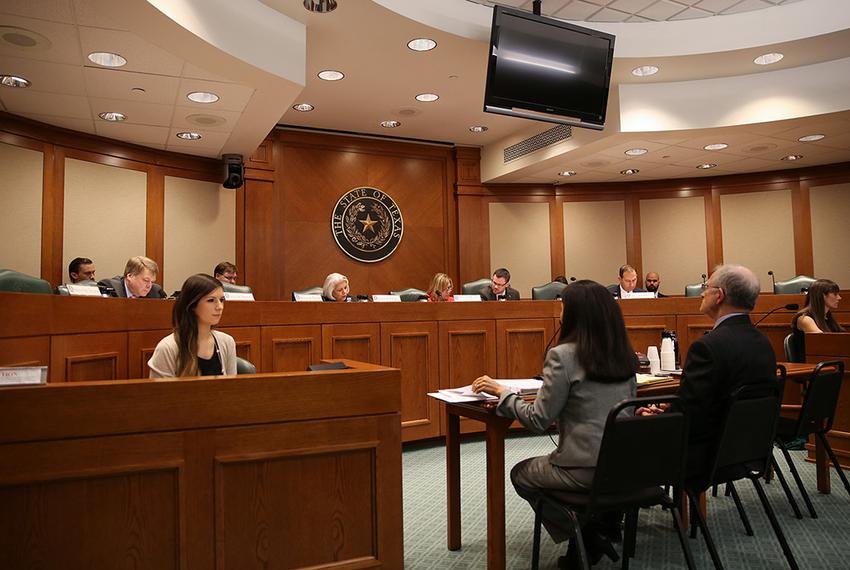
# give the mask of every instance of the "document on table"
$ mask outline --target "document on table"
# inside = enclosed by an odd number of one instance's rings
[[[652,384],[653,383],[667,381],[672,379],[671,375],[658,376],[650,374],[644,374],[638,373],[636,376],[636,381],[638,385]]]
[[[474,393],[470,384],[459,388],[445,389],[427,395],[451,403],[457,403],[491,400],[498,399],[494,396],[483,393]],[[505,386],[515,393],[522,395],[531,395],[536,394],[543,382],[538,379],[496,379],[496,381]]]

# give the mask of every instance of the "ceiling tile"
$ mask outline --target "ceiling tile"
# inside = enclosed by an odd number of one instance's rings
[[[41,0],[37,1],[29,0],[4,0],[0,6],[0,13],[5,14],[9,14],[58,22],[72,24],[74,23],[70,0]]]
[[[90,107],[87,99],[82,96],[38,92],[25,89],[13,89],[3,88],[0,92],[0,98],[9,112],[16,114],[24,114],[28,113],[39,114],[45,114],[45,110],[53,110],[56,115],[73,118],[88,119],[92,118]]]
[[[36,45],[32,47],[22,47],[4,42],[0,42],[0,55],[69,64],[81,64],[82,60],[77,30],[73,25],[10,15],[3,17],[2,25],[21,28],[38,33],[47,39],[47,43]]]
[[[120,123],[114,123],[101,120],[96,120],[95,125],[96,131],[98,135],[114,139],[142,145],[155,144],[165,144],[170,130],[166,127]]]
[[[96,67],[85,67],[84,72],[87,93],[98,98],[129,100],[135,102],[173,105],[177,99],[179,78],[155,74],[151,74]],[[133,92],[132,88],[139,88],[144,89],[144,93]]]
[[[40,61],[34,61],[21,58],[5,56],[0,56],[0,68],[5,73],[22,76],[29,80],[32,84],[26,91],[36,91],[58,93],[70,95],[86,95],[81,66]]]
[[[94,122],[90,119],[80,119],[39,114],[24,113],[22,116],[44,123],[72,130],[86,133],[95,134]]]
[[[103,112],[122,112],[128,117],[122,124],[151,125],[166,127],[170,126],[173,110],[171,105],[153,104],[123,99],[91,98],[90,100],[92,113],[96,116]],[[98,123],[103,121],[97,119]]]
[[[232,131],[242,115],[238,112],[220,109],[200,109],[196,107],[179,106],[175,108],[172,120],[172,127],[182,130],[202,129],[208,131]],[[211,125],[206,117],[216,117],[224,119],[224,123],[219,125],[215,123]],[[187,118],[194,115],[201,115],[193,120]]]
[[[692,19],[697,19],[712,16],[712,13],[702,10],[695,8],[691,7],[669,18],[669,21],[685,20]]]
[[[134,71],[178,77],[183,67],[183,60],[156,46],[142,39],[130,32],[80,26],[80,42],[85,58],[91,52],[109,52],[118,53],[127,60],[127,64],[120,69],[124,71]]]
[[[104,28],[116,30],[129,30],[129,25],[126,21],[120,20],[116,20],[103,10],[100,5],[104,0],[73,0],[73,7],[77,25],[99,28]]]
[[[184,78],[195,79],[199,79],[222,83],[231,83],[231,81],[227,78],[217,75],[188,62],[185,62],[180,76]]]
[[[732,14],[756,10],[762,9],[770,5],[758,0],[742,0],[740,3],[733,6],[723,12],[723,14]]]
[[[221,109],[240,112],[244,109],[254,92],[253,88],[231,83],[221,83],[185,78],[180,81],[178,89],[178,102],[198,109],[200,113],[212,109]],[[199,104],[186,99],[186,94],[197,91],[215,92],[220,98],[218,102],[207,104]]]
[[[554,14],[559,18],[577,21],[584,21],[592,14],[600,10],[600,6],[592,3],[581,0],[575,0]]]
[[[624,22],[630,15],[630,14],[608,8],[604,8],[590,17],[589,17],[587,21],[594,22]]]
[[[645,8],[657,0],[615,0],[609,4],[607,7],[626,12],[630,14],[634,14]]]
[[[230,132],[217,132],[200,129],[196,127],[191,131],[201,134],[203,138],[197,141],[193,141],[181,139],[176,136],[178,132],[181,132],[187,129],[173,128],[170,131],[167,143],[168,146],[193,147],[211,147],[216,146],[219,148],[225,144],[230,136]]]
[[[717,14],[725,10],[738,3],[741,0],[701,0],[695,4],[695,7],[712,13]]]
[[[660,21],[664,21],[683,11],[686,7],[681,4],[672,2],[668,0],[660,0],[660,1],[639,12],[639,15],[652,20]]]

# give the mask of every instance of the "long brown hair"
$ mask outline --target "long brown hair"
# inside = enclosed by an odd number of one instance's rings
[[[222,288],[222,284],[211,276],[207,274],[196,274],[186,279],[181,288],[180,295],[173,308],[172,315],[173,333],[178,347],[177,376],[194,376],[198,375],[197,355],[198,333],[198,322],[195,310],[200,300],[216,289]]]
[[[619,382],[631,378],[639,369],[638,361],[626,332],[624,321],[620,308],[614,300],[609,290],[598,283],[588,280],[579,280],[567,286],[562,294],[563,310],[560,343],[575,342],[577,359],[584,370],[588,379],[603,382]]]
[[[811,284],[808,290],[805,306],[795,315],[792,321],[792,327],[796,328],[797,320],[802,316],[808,316],[812,318],[818,328],[823,332],[843,332],[843,328],[836,320],[831,311],[827,313],[825,302],[825,296],[830,293],[838,293],[840,289],[837,283],[827,279],[818,279]]]

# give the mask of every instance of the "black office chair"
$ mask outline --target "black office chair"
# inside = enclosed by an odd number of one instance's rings
[[[400,297],[402,302],[415,302],[423,299],[427,299],[428,295],[425,291],[415,288],[408,288],[396,291],[389,291],[389,295],[396,295]]]
[[[568,285],[564,283],[554,281],[544,285],[532,287],[532,300],[552,300],[559,299]]]
[[[783,281],[776,281],[773,286],[774,294],[798,294],[808,289],[815,280],[813,277],[798,275],[790,279]]]
[[[797,344],[794,339],[794,334],[790,332],[783,340],[783,345],[786,362],[799,363],[805,362],[804,354],[800,354]]]
[[[704,283],[698,283],[696,284],[690,284],[686,285],[684,293],[685,297],[699,297],[702,293],[704,289]]]
[[[573,537],[584,569],[588,567],[581,536],[581,523],[596,514],[623,510],[627,511],[623,549],[623,568],[628,568],[628,559],[634,557],[639,508],[661,505],[669,509],[688,568],[696,568],[682,524],[678,506],[684,481],[687,444],[687,417],[681,412],[669,412],[652,416],[637,416],[620,414],[624,410],[661,402],[673,403],[679,398],[670,396],[659,398],[641,398],[626,400],[614,406],[608,414],[591,492],[544,490],[535,508],[534,539],[532,555],[532,570],[538,569],[542,513],[544,508],[561,509],[573,523]],[[672,499],[663,487],[668,485],[675,489]],[[657,449],[663,449],[665,453],[659,454]]]
[[[467,295],[472,295],[479,294],[482,289],[491,283],[491,278],[482,278],[477,280],[465,283],[462,286],[462,294]]]
[[[52,294],[53,290],[49,282],[11,269],[0,269],[0,291],[33,293],[48,294]]]
[[[797,438],[806,438],[813,433],[827,453],[846,490],[850,495],[850,485],[830,445],[826,435],[832,427],[844,373],[844,363],[840,361],[820,362],[811,376],[803,382],[804,399],[798,418],[780,418],[775,441],[781,450],[811,517],[817,519],[817,514],[784,442]],[[796,504],[788,491],[789,502],[797,515]],[[774,469],[780,474],[778,463]]]
[[[323,290],[321,286],[315,286],[313,287],[309,287],[302,290],[293,291],[291,295],[291,300],[296,302],[296,295],[323,295]]]
[[[248,360],[244,358],[237,356],[236,359],[236,365],[237,375],[250,374],[256,374],[256,366]]]
[[[715,569],[722,570],[723,566],[704,517],[699,507],[698,494],[709,486],[726,483],[732,495],[747,534],[752,536],[752,529],[733,483],[744,478],[751,480],[764,510],[790,567],[794,570],[799,568],[773,510],[759,481],[764,475],[772,459],[772,450],[780,408],[784,376],[774,384],[746,385],[738,389],[731,396],[714,456],[713,466],[707,478],[696,481],[687,481],[685,487],[695,525],[692,529],[692,538],[698,527],[702,532]]]

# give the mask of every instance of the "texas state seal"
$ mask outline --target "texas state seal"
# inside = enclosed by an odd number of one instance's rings
[[[387,258],[398,248],[403,235],[403,220],[401,212],[393,199],[381,190],[371,187],[359,187],[351,190],[340,197],[333,210],[331,221],[332,232],[337,245],[349,256],[359,261],[369,263],[377,262]]]

